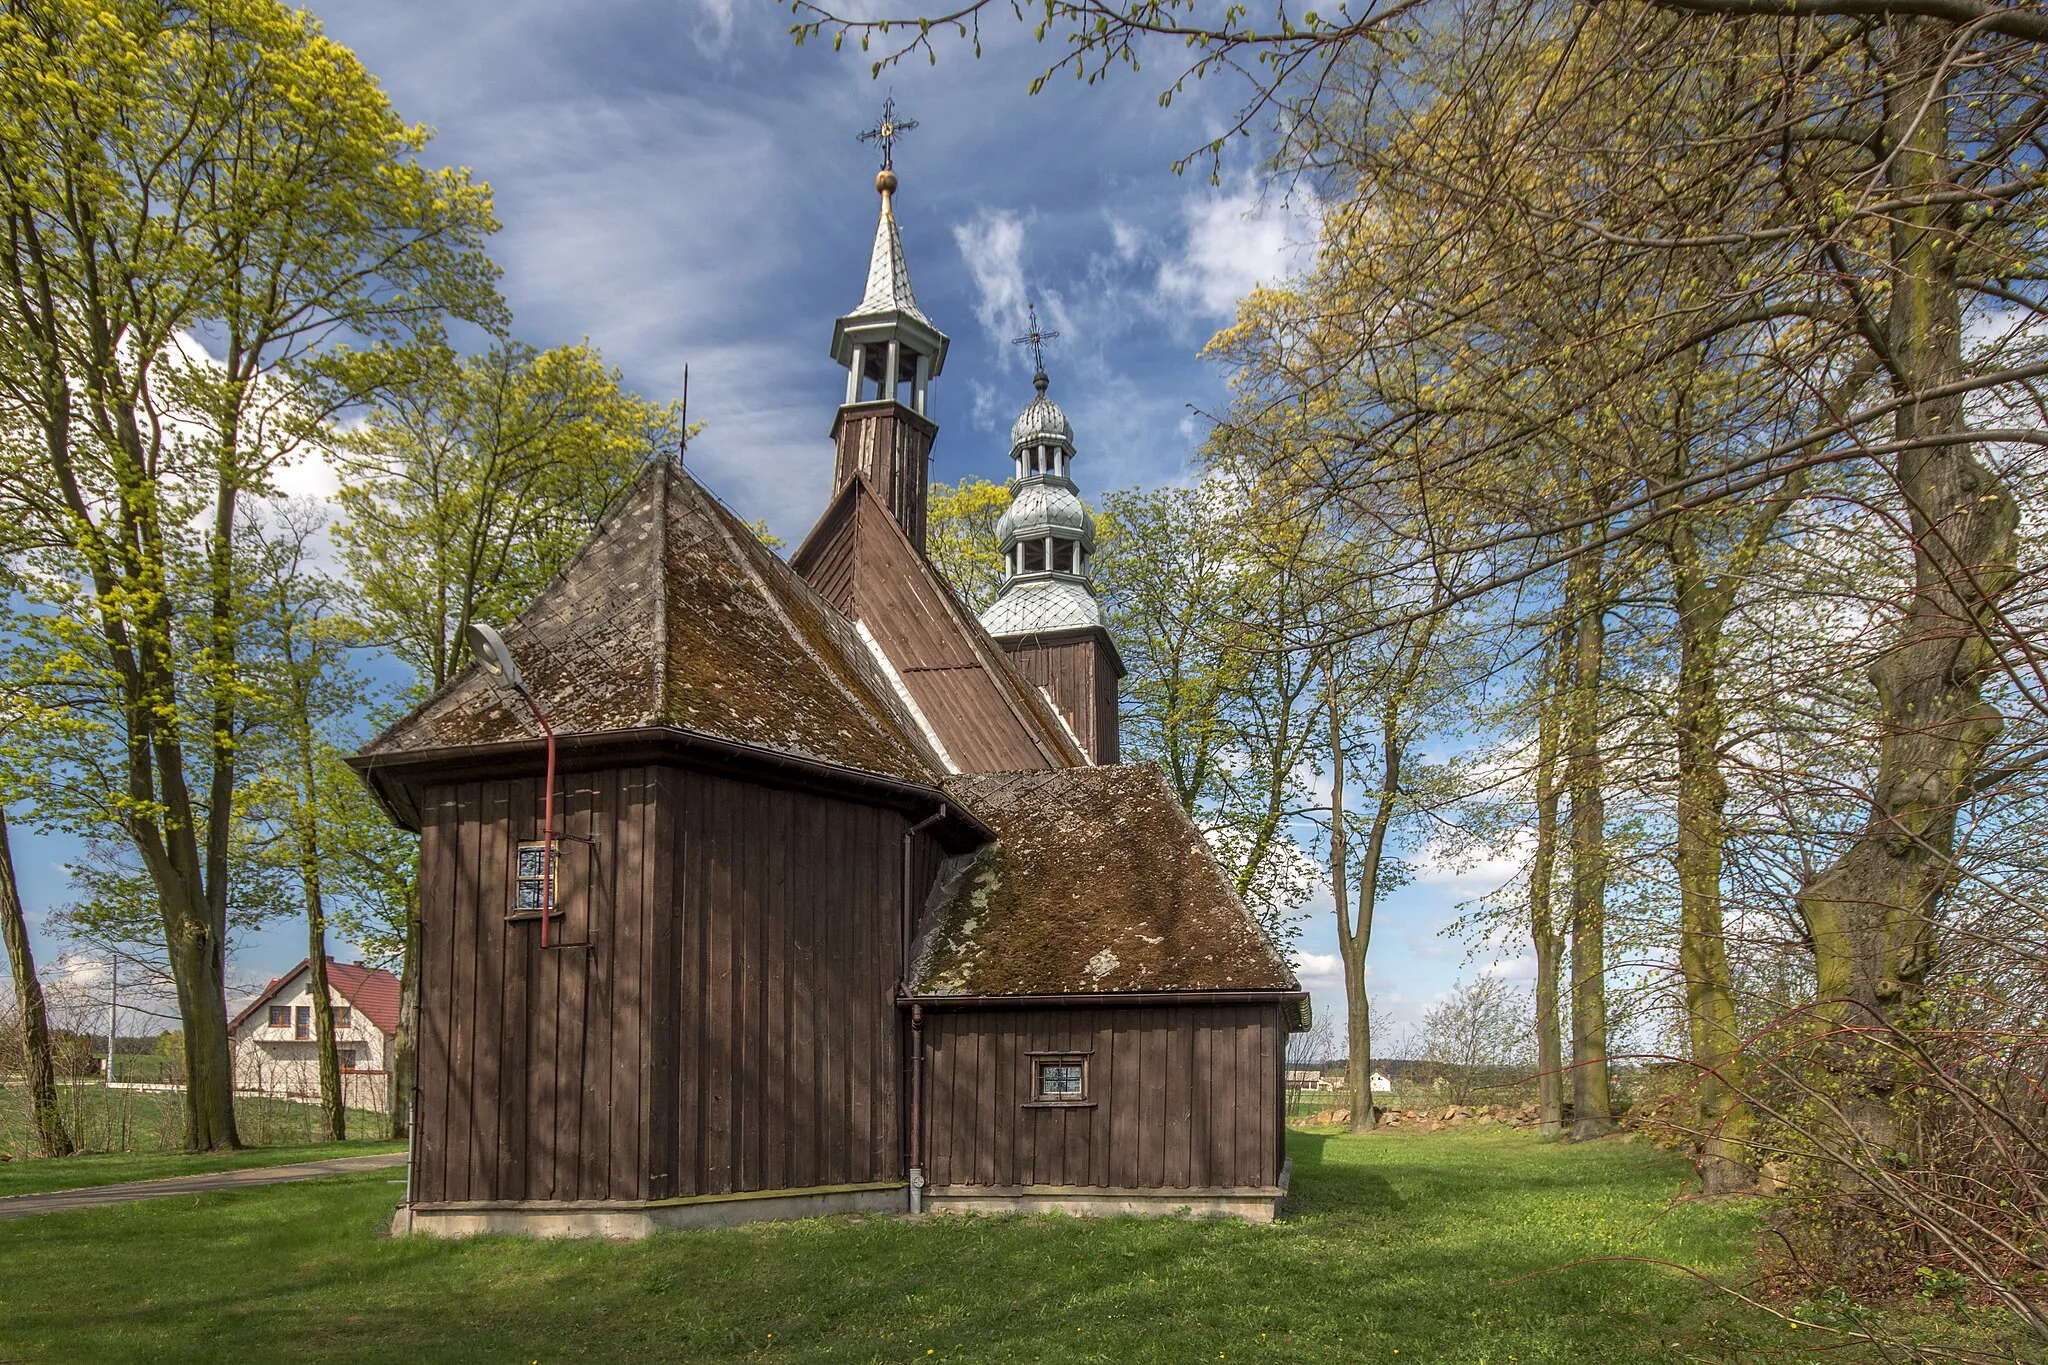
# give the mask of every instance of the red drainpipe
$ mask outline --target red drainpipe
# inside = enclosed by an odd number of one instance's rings
[[[910,1093],[910,1156],[908,1178],[909,1212],[916,1215],[922,1213],[922,1197],[925,1180],[922,1164],[921,1120],[922,1080],[924,1065],[923,1005],[913,1004],[911,1012],[912,1046],[912,1071]]]
[[[923,1006],[913,1004],[911,1011],[911,1031],[910,1084],[908,1088],[908,1206],[911,1213],[921,1213],[923,1184],[921,1128],[921,1097],[923,1066]],[[900,992],[904,997],[911,994],[910,974],[913,966],[910,957],[914,945],[916,908],[912,872],[914,837],[949,814],[949,805],[942,803],[934,813],[905,832],[902,845],[902,903]]]

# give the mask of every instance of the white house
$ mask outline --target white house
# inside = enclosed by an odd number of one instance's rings
[[[231,1021],[237,1092],[305,1100],[318,1100],[318,1052],[314,1029],[309,961],[305,960],[272,982]],[[345,1105],[355,1109],[389,1113],[392,1101],[389,1067],[391,1043],[398,1027],[400,990],[396,975],[359,963],[341,963],[329,958],[327,970]]]

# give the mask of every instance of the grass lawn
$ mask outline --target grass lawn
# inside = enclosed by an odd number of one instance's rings
[[[104,1154],[55,1159],[17,1160],[0,1164],[0,1197],[210,1172],[403,1150],[405,1144],[381,1140],[255,1147],[229,1153],[190,1154],[166,1152]]]
[[[183,1095],[177,1092],[129,1090],[94,1082],[59,1084],[57,1101],[68,1132],[77,1146],[94,1152],[163,1153],[181,1149],[184,1138]],[[306,1145],[317,1142],[321,1131],[318,1105],[269,1097],[237,1096],[235,1103],[238,1128],[243,1141],[258,1146]],[[0,1084],[0,1153],[21,1160],[35,1151],[27,1086],[12,1081]],[[346,1126],[350,1134],[381,1134],[389,1131],[388,1116],[350,1109]]]
[[[657,1236],[641,1243],[436,1242],[382,1237],[399,1192],[393,1172],[0,1223],[0,1360],[318,1360],[553,1361],[563,1359],[1140,1362],[1275,1361],[1641,1362],[1725,1358],[1731,1335],[1779,1347],[1798,1344],[1696,1281],[1657,1266],[1613,1261],[1520,1278],[1583,1257],[1635,1254],[1672,1258],[1719,1276],[1738,1277],[1754,1238],[1754,1214],[1743,1205],[1670,1202],[1686,1187],[1687,1165],[1642,1145],[1561,1146],[1502,1131],[1294,1137],[1295,1197],[1289,1218],[1270,1228],[1207,1222],[1032,1218],[844,1218]]]

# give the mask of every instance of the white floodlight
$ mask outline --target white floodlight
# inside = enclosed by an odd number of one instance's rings
[[[466,641],[473,656],[486,670],[515,689],[523,690],[523,684],[515,662],[503,638],[494,627],[480,622],[471,622],[466,629]]]
[[[550,921],[559,912],[555,907],[555,832],[553,805],[556,765],[556,740],[552,725],[522,681],[514,659],[500,632],[486,623],[471,622],[464,635],[471,654],[487,672],[514,690],[540,725],[546,737],[546,773],[543,789],[542,855],[542,891],[539,912],[541,949],[551,948]]]

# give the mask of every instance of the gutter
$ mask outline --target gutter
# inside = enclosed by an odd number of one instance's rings
[[[915,1014],[927,1009],[981,1010],[1015,1008],[1084,1008],[1198,1005],[1279,1004],[1308,1000],[1309,993],[1301,989],[1190,989],[1155,991],[1003,995],[901,995],[897,1002],[899,1008],[910,1008]]]

